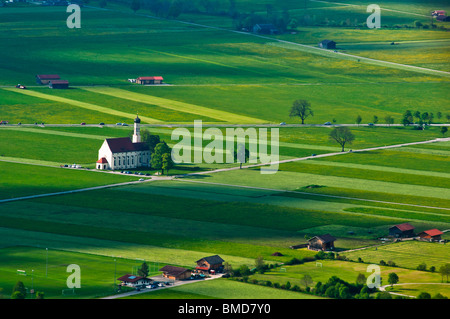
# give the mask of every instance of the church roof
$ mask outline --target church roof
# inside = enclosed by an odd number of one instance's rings
[[[108,163],[107,159],[104,157],[103,157],[96,162],[97,163],[105,164]]]
[[[141,143],[133,143],[129,137],[125,137],[123,138],[118,138],[106,139],[106,141],[112,153],[130,152],[139,151],[144,151],[149,150],[149,146],[145,143],[139,142]]]
[[[139,117],[137,116],[134,121],[134,123],[140,123],[141,121]]]

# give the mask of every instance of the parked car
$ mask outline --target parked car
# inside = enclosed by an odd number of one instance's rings
[[[104,126],[102,125],[106,125],[102,122],[100,122],[99,125]]]
[[[369,126],[374,126],[374,124],[372,123],[368,123]]]
[[[122,123],[122,126],[128,126],[128,124],[124,123]]]
[[[324,125],[331,125],[331,122],[325,122]]]
[[[121,123],[116,123],[116,125],[121,126],[123,124]]]
[[[16,88],[22,89],[26,89],[27,88],[23,85],[19,84],[15,86],[17,87]]]
[[[141,181],[141,182],[145,180],[142,178],[140,178],[139,181]]]
[[[286,123],[285,122],[281,122],[280,125],[286,125]]]
[[[84,122],[82,122],[81,125],[86,125],[86,123]]]

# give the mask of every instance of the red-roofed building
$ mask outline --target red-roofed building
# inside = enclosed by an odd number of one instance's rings
[[[149,167],[151,155],[149,145],[140,141],[140,120],[138,116],[134,122],[134,128],[133,141],[129,137],[106,139],[99,150],[98,157],[99,159],[96,163],[96,169],[109,169],[113,170],[120,169],[131,169],[141,167]]]
[[[144,277],[133,275],[128,274],[116,279],[122,282],[121,285],[124,286],[134,287],[139,286],[147,285],[151,283],[152,281],[152,279]]]
[[[408,223],[404,223],[402,224],[396,225],[389,228],[389,236],[392,236],[398,238],[402,238],[413,237],[414,235],[414,227]]]
[[[163,82],[163,77],[159,76],[148,76],[144,77],[139,77],[136,79],[136,83],[143,85],[147,85],[162,84]]]
[[[436,10],[432,12],[433,17],[434,16],[438,16],[443,15],[445,16],[446,15],[446,11],[442,10]]]
[[[54,80],[60,80],[60,76],[56,74],[39,74],[41,75],[36,75],[36,80],[37,84],[44,85],[50,84],[49,83],[49,81]]]
[[[432,230],[427,230],[420,233],[419,234],[420,239],[430,241],[437,241],[441,240],[441,235],[444,233],[437,229],[430,229]]]

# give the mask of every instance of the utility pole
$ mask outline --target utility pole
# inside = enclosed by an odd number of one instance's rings
[[[48,274],[48,248],[46,248],[46,278]]]

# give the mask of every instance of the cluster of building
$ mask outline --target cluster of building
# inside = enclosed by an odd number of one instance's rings
[[[402,239],[403,238],[415,238],[419,240],[434,242],[441,241],[441,237],[443,234],[443,232],[437,229],[433,229],[427,230],[421,232],[416,235],[414,226],[413,226],[408,223],[402,223],[404,224],[395,225],[389,228],[389,235],[390,237]]]
[[[194,278],[195,275],[200,274],[204,275],[209,274],[213,275],[219,273],[223,271],[223,264],[224,260],[218,255],[211,256],[205,257],[196,261],[197,266],[193,270],[186,268],[175,266],[167,265],[158,270],[162,272],[162,277],[169,280],[173,281],[177,280],[184,280]],[[137,287],[150,285],[154,280],[150,278],[134,275],[127,274],[116,279],[120,281],[122,286]]]
[[[436,10],[432,12],[432,16],[436,18],[437,21],[449,22],[450,21],[450,17],[446,15],[446,11],[442,10]]]
[[[69,81],[61,79],[59,75],[57,74],[40,74],[36,75],[36,83],[39,85],[47,85],[50,87],[48,88],[57,89],[68,89],[69,87]]]
[[[131,83],[135,83],[143,85],[162,85],[164,80],[162,76],[142,76],[135,79],[129,79],[127,80]]]

